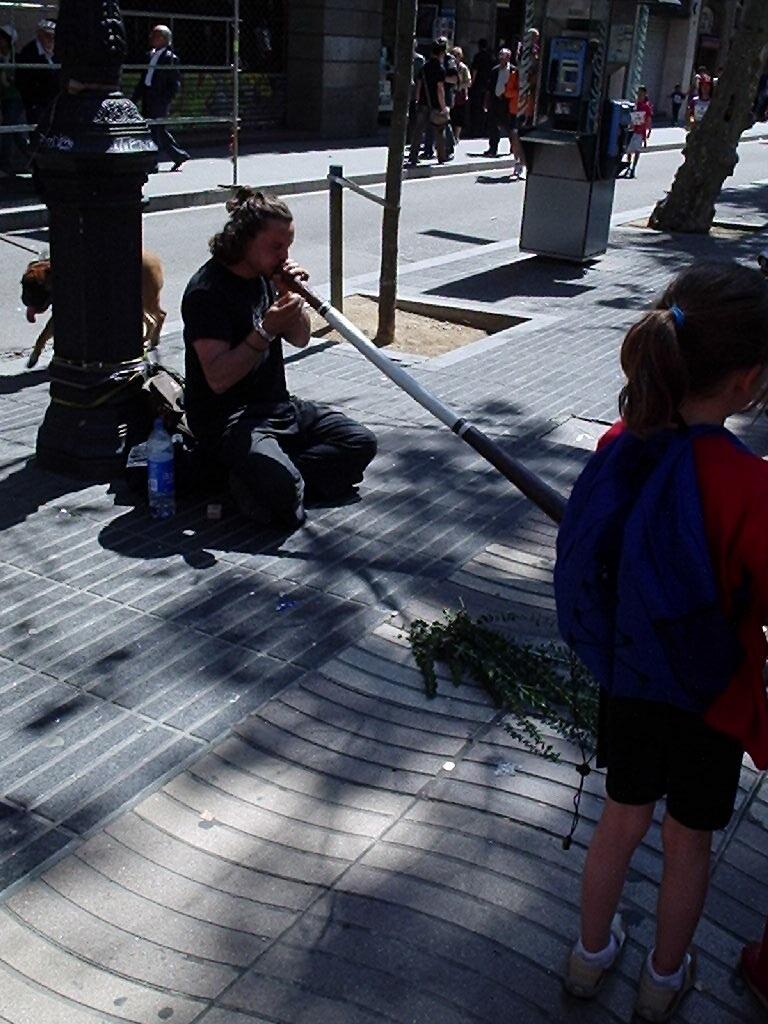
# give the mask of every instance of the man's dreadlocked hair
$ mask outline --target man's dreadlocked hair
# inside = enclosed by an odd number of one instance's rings
[[[247,244],[265,227],[271,219],[291,223],[293,218],[288,206],[276,196],[264,194],[247,187],[241,187],[233,197],[227,202],[226,207],[230,216],[223,229],[209,240],[209,248],[212,256],[228,267],[235,264],[243,258]]]

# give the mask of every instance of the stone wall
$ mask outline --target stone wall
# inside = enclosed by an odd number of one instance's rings
[[[316,132],[323,136],[336,138],[363,137],[375,131],[378,117],[379,63],[382,34],[382,0],[294,0],[289,4],[286,117],[288,128]]]
[[[457,0],[456,7],[457,34],[456,43],[462,46],[466,55],[471,58],[476,52],[478,39],[485,38],[489,40],[490,45],[494,46],[496,25],[496,3],[491,0]]]

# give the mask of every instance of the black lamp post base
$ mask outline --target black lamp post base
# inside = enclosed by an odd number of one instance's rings
[[[147,408],[140,396],[126,402],[85,409],[66,406],[53,402],[48,407],[38,432],[36,449],[38,465],[42,468],[81,479],[97,482],[112,480],[124,472],[127,455],[133,445],[146,438],[151,425]]]

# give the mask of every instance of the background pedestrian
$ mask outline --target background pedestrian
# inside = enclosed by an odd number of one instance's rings
[[[466,127],[469,98],[469,89],[471,82],[471,73],[464,59],[462,47],[456,46],[450,51],[456,62],[458,82],[454,92],[453,103],[451,110],[451,122],[456,142],[460,141],[462,132]]]
[[[141,76],[133,94],[133,99],[140,107],[143,116],[151,120],[167,118],[171,105],[181,86],[180,74],[177,69],[180,60],[173,50],[171,29],[164,25],[157,25],[150,31],[149,42],[151,48],[147,58],[148,66]],[[167,153],[173,162],[172,171],[178,171],[183,163],[189,159],[189,153],[179,147],[165,124],[151,124],[150,131],[158,150],[158,158]]]
[[[39,124],[46,109],[59,92],[59,79],[53,67],[54,59],[55,23],[52,19],[43,19],[38,23],[36,36],[17,53],[17,63],[21,65],[27,64],[40,65],[40,71],[33,68],[20,68],[16,74],[16,84],[20,93],[29,124]]]

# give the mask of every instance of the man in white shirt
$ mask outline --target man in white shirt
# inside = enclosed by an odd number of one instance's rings
[[[171,45],[172,37],[170,28],[164,25],[157,25],[150,31],[149,42],[151,48],[148,58],[148,66],[134,90],[133,99],[140,107],[143,116],[149,119],[162,119],[167,117],[172,102],[180,87],[180,76],[176,67],[180,62]],[[179,148],[165,124],[152,124],[149,129],[158,148],[158,156],[166,151],[173,162],[172,170],[176,172],[189,157],[189,153]]]

